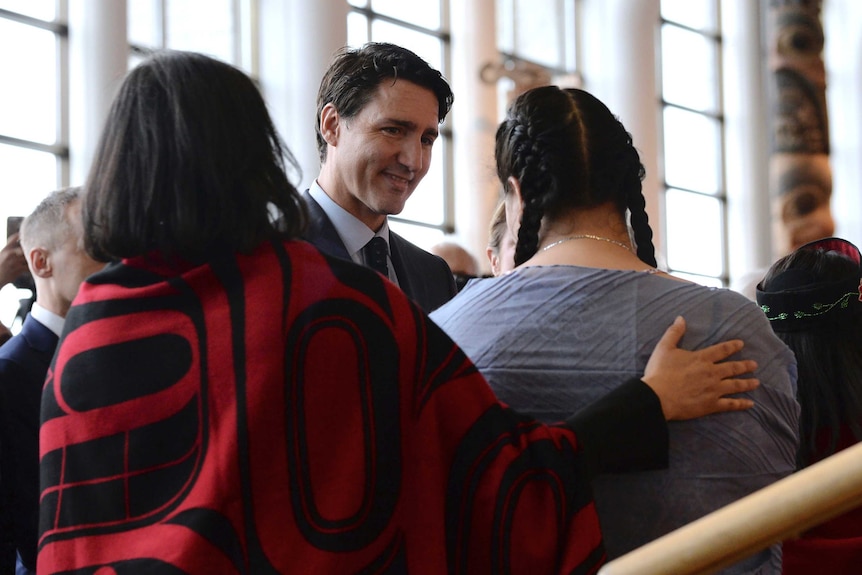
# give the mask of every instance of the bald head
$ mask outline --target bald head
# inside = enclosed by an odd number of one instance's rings
[[[442,242],[432,247],[429,251],[445,260],[454,274],[466,275],[475,277],[480,275],[479,265],[475,258],[461,246],[453,242]]]

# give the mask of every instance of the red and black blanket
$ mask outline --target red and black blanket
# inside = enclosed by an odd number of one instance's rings
[[[39,573],[97,574],[154,573],[246,574],[293,573],[593,573],[605,557],[579,443],[569,426],[542,426],[500,405],[469,359],[392,284],[367,269],[326,258],[303,241],[262,245],[254,254],[225,257],[205,265],[176,268],[141,258],[111,265],[84,284],[67,319],[65,331],[46,382],[42,403]]]

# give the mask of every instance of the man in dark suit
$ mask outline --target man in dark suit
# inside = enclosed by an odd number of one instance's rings
[[[11,503],[0,510],[6,517],[4,523],[12,525],[12,534],[18,554],[17,574],[35,572],[39,497],[39,451],[38,440],[41,393],[66,315],[83,279],[103,266],[86,255],[82,243],[79,188],[56,191],[48,196],[21,225],[20,242],[36,286],[36,300],[19,333],[0,348],[0,437],[3,447],[0,469],[5,493]]]
[[[421,249],[389,230],[388,215],[399,213],[430,167],[432,147],[453,100],[451,89],[440,73],[409,50],[390,44],[370,43],[359,49],[344,49],[337,54],[321,82],[317,102],[317,142],[321,163],[321,172],[304,197],[311,218],[304,237],[326,254],[372,267],[390,279],[428,313],[453,297],[456,292],[452,274],[444,260]]]

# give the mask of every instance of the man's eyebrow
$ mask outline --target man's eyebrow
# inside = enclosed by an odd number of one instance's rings
[[[383,123],[390,123],[402,127],[406,129],[415,130],[418,128],[417,124],[413,122],[405,120],[401,120],[394,118],[386,118]],[[436,128],[429,128],[422,133],[427,136],[432,136],[436,138],[439,136],[439,130]]]
[[[406,120],[400,120],[396,118],[386,118],[383,122],[394,124],[398,126],[410,129],[417,129],[417,124],[413,122]]]

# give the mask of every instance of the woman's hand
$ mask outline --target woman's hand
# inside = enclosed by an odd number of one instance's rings
[[[685,320],[678,316],[659,341],[648,362],[642,379],[659,397],[664,415],[666,420],[690,419],[717,412],[744,410],[752,407],[755,403],[748,399],[726,397],[727,395],[749,391],[760,385],[756,378],[736,378],[740,375],[752,372],[758,367],[753,360],[721,361],[743,348],[742,340],[730,340],[696,351],[688,351],[676,347],[685,332]]]

